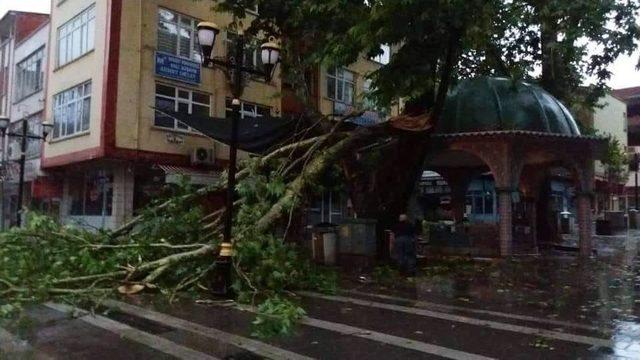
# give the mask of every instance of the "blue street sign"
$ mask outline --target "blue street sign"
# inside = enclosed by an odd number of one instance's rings
[[[155,61],[155,71],[156,75],[192,84],[200,84],[200,74],[201,68],[199,63],[167,54],[158,52],[157,51]]]

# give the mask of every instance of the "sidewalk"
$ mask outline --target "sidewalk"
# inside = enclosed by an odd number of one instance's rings
[[[171,305],[151,296],[130,297],[107,303],[114,310],[99,316],[84,314],[70,319],[65,308],[55,304],[41,305],[30,310],[33,325],[20,333],[28,342],[36,359],[45,356],[56,359],[157,359],[170,358],[193,359],[217,358],[236,359],[424,359],[439,358],[462,359],[601,359],[640,359],[640,261],[637,257],[637,243],[640,233],[634,233],[630,240],[621,245],[616,239],[598,239],[598,247],[611,248],[611,254],[596,261],[582,263],[570,256],[512,261],[478,262],[455,261],[428,264],[422,270],[422,275],[408,282],[398,278],[388,284],[347,282],[338,294],[298,293],[308,315],[292,337],[259,341],[250,337],[251,312],[234,306],[200,305],[187,298]],[[17,328],[7,328],[15,335]]]

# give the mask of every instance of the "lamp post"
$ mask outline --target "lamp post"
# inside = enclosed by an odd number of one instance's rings
[[[233,113],[231,129],[229,163],[227,187],[225,220],[224,224],[223,241],[220,248],[219,261],[224,264],[230,264],[229,260],[233,253],[232,240],[233,205],[234,201],[239,121],[241,117],[241,104],[240,99],[244,86],[242,82],[242,77],[244,73],[264,78],[268,83],[271,79],[276,66],[279,61],[280,49],[273,39],[261,45],[261,59],[264,66],[264,71],[244,65],[245,53],[245,41],[243,31],[239,31],[233,55],[225,59],[214,56],[214,48],[216,39],[221,31],[219,26],[211,22],[200,22],[197,27],[198,40],[200,45],[202,57],[202,66],[222,69],[229,73],[231,92],[233,97],[232,102]],[[228,266],[224,275],[225,284],[221,292],[227,293],[230,279],[230,270]]]
[[[0,117],[0,133],[2,137],[1,150],[2,151],[1,158],[2,178],[0,184],[0,222],[0,230],[5,231],[5,218],[4,195],[4,184],[6,180],[7,171],[6,167],[5,154],[6,154],[5,139],[6,131],[9,125],[10,121],[9,117]]]
[[[634,190],[634,209],[639,210],[639,203],[638,182],[638,177],[639,163],[640,161],[638,153],[634,153],[633,161],[634,175],[635,179]]]
[[[17,226],[22,226],[22,209],[24,193],[24,182],[26,159],[26,154],[28,142],[28,139],[46,140],[49,133],[53,126],[52,124],[42,123],[42,135],[32,135],[28,134],[28,118],[24,118],[22,121],[22,128],[20,133],[7,132],[10,123],[8,118],[0,118],[0,130],[2,137],[2,143],[3,151],[2,155],[3,165],[6,171],[6,159],[5,152],[6,148],[5,143],[7,137],[16,137],[21,139],[21,150],[19,162],[20,169],[19,176],[19,183],[16,219]],[[4,228],[4,180],[3,178],[2,187],[2,198],[1,205],[3,209],[2,220],[2,225]]]

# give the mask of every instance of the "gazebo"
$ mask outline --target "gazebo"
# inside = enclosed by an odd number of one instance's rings
[[[566,169],[573,179],[575,186],[578,232],[580,254],[588,256],[592,249],[591,208],[594,178],[594,161],[603,153],[604,139],[582,135],[575,121],[565,106],[548,93],[536,86],[503,78],[488,78],[484,77],[462,81],[450,94],[442,117],[436,129],[430,136],[431,147],[425,160],[424,168],[438,172],[448,183],[451,190],[451,205],[454,221],[461,222],[464,216],[466,191],[473,178],[483,173],[490,172],[494,179],[497,194],[499,253],[502,257],[512,255],[514,250],[513,244],[512,201],[519,194],[530,214],[530,225],[535,238],[537,222],[535,217],[540,201],[541,189],[550,169],[560,167]]]

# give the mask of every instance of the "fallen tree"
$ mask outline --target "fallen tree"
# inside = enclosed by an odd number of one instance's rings
[[[616,0],[599,9],[564,0],[540,4],[528,1],[451,1],[447,2],[405,1],[225,0],[219,5],[241,20],[246,10],[259,4],[260,14],[246,34],[274,36],[282,41],[283,77],[304,106],[305,117],[312,120],[289,141],[268,154],[249,159],[237,174],[238,209],[234,225],[234,287],[240,301],[251,302],[259,306],[257,335],[266,336],[289,332],[294,320],[304,314],[288,294],[290,290],[302,288],[331,289],[335,284],[331,275],[316,271],[285,238],[293,216],[319,188],[329,173],[341,177],[342,171],[356,160],[361,163],[348,173],[348,181],[375,195],[353,203],[369,210],[361,212],[388,218],[404,208],[426,149],[422,131],[434,126],[443,108],[446,94],[453,80],[480,75],[501,75],[519,78],[536,68],[542,69],[542,78],[563,101],[562,95],[577,93],[577,79],[585,76],[576,69],[588,63],[586,74],[597,74],[600,85],[611,75],[602,70],[618,55],[635,49],[634,40],[640,37],[634,18],[639,6]],[[186,187],[169,199],[160,200],[114,232],[92,232],[60,224],[47,217],[31,213],[27,227],[10,230],[0,236],[0,315],[14,315],[24,304],[41,302],[55,297],[67,301],[97,301],[106,296],[152,290],[173,298],[176,294],[206,290],[208,275],[214,271],[224,208],[207,213],[197,200],[226,186],[224,179],[211,187],[197,190]],[[380,43],[395,47],[389,64],[368,75],[378,106],[389,106],[401,99],[408,117],[399,120],[406,132],[383,125],[372,128],[347,128],[315,113],[310,88],[307,76],[316,72],[320,63],[325,68],[353,63],[362,57],[380,55]],[[577,40],[585,37],[613,51],[587,59]],[[380,164],[391,164],[394,174],[378,177],[371,172],[380,171]],[[613,18],[619,30],[612,31],[603,25]],[[411,127],[414,118],[421,122]]]
[[[55,298],[71,302],[88,301],[98,304],[101,299],[119,293],[132,294],[145,290],[158,291],[172,298],[179,293],[206,291],[213,271],[221,235],[220,225],[225,208],[208,213],[198,203],[199,198],[221,190],[226,186],[226,181],[221,180],[216,184],[197,190],[185,185],[170,198],[158,200],[118,230],[94,232],[60,224],[48,217],[30,212],[27,227],[11,229],[0,237],[0,315],[11,316],[25,304],[42,302]],[[345,153],[373,137],[371,130],[341,131],[342,122],[337,122],[328,133],[298,140],[281,146],[264,156],[257,156],[245,162],[237,176],[238,206],[233,233],[236,255],[234,259],[234,288],[240,300],[260,307],[271,316],[257,320],[257,334],[263,337],[290,331],[294,319],[304,312],[285,295],[291,290],[300,288],[327,289],[335,287],[333,275],[316,270],[295,247],[274,234],[284,227],[292,211],[303,205],[323,175],[330,171]]]

